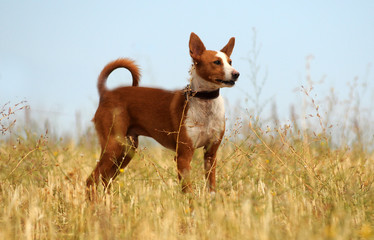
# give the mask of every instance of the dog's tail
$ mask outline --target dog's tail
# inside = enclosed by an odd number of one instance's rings
[[[107,64],[104,68],[100,74],[98,78],[98,83],[97,85],[100,97],[104,92],[108,91],[105,84],[107,79],[111,72],[118,68],[125,68],[129,70],[131,72],[133,80],[132,86],[138,86],[140,78],[140,70],[133,60],[125,58],[120,58],[118,59],[113,61]]]

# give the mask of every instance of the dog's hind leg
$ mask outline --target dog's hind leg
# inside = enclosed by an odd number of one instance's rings
[[[134,156],[136,150],[138,146],[138,137],[136,136],[128,136],[127,138],[126,136],[126,141],[123,145],[123,149],[122,154],[118,157],[116,159],[114,163],[110,169],[106,172],[106,175],[102,175],[102,178],[104,183],[104,187],[109,188],[110,188],[110,181],[113,181],[119,174],[121,169],[123,169],[127,166]]]
[[[91,199],[96,195],[96,190],[101,177],[105,190],[110,186],[111,179],[114,179],[118,174],[119,169],[126,166],[134,155],[134,150],[137,146],[137,137],[132,137],[134,141],[129,141],[130,137],[126,137],[128,128],[128,120],[123,112],[121,115],[117,112],[113,113],[112,118],[110,118],[111,114],[106,114],[101,111],[96,113],[94,120],[96,129],[99,136],[102,151],[100,159],[92,173],[86,180],[87,192],[88,198]]]
[[[98,185],[101,176],[105,188],[107,188],[109,181],[112,176],[111,169],[116,165],[117,159],[121,159],[123,155],[124,151],[124,147],[113,137],[109,137],[107,144],[102,150],[101,157],[95,168],[89,177],[87,178],[86,183],[88,193],[90,200],[96,193],[96,189]]]

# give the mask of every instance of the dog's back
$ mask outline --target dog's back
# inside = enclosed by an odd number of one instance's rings
[[[106,142],[108,135],[139,135],[151,137],[167,148],[175,150],[176,144],[176,134],[175,129],[177,129],[181,121],[184,99],[183,91],[168,91],[160,89],[141,87],[122,87],[112,90],[108,90],[101,95],[99,106],[93,120],[102,145]]]

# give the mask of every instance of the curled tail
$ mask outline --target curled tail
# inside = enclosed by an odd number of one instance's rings
[[[107,79],[111,72],[118,68],[125,68],[129,70],[131,72],[133,80],[132,86],[138,86],[140,78],[140,72],[139,68],[135,63],[133,60],[125,58],[120,58],[118,59],[113,61],[107,64],[104,68],[100,74],[98,78],[98,82],[97,87],[98,87],[99,95],[102,96],[102,95],[107,89],[105,85]]]

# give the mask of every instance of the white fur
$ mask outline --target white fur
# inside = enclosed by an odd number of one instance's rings
[[[192,90],[197,92],[200,91],[213,91],[219,88],[220,87],[219,85],[205,80],[198,75],[194,66],[192,66],[190,71],[191,75],[191,88]]]
[[[232,73],[235,69],[228,63],[227,56],[225,53],[221,52],[217,52],[216,57],[218,57],[222,59],[224,73],[225,75],[225,79],[222,80],[231,80],[232,78]]]
[[[192,141],[195,148],[206,146],[216,141],[220,138],[223,131],[225,127],[225,121],[224,104],[223,99],[220,95],[218,98],[211,100],[205,100],[193,97],[189,99],[189,106],[185,123],[187,131],[188,136]]]
[[[186,123],[185,121],[188,136],[192,141],[195,148],[206,146],[217,141],[220,137],[225,128],[225,114],[223,98],[220,95],[217,99],[207,100],[191,97],[189,100],[189,106],[187,114]],[[205,80],[198,75],[194,66],[193,65],[190,71],[191,75],[191,90],[196,92],[201,91],[213,91],[225,86],[225,85],[210,82]],[[222,52],[217,52],[216,57],[222,58],[223,68],[225,75],[223,80],[232,80],[232,73],[235,69],[228,63],[226,54]]]

